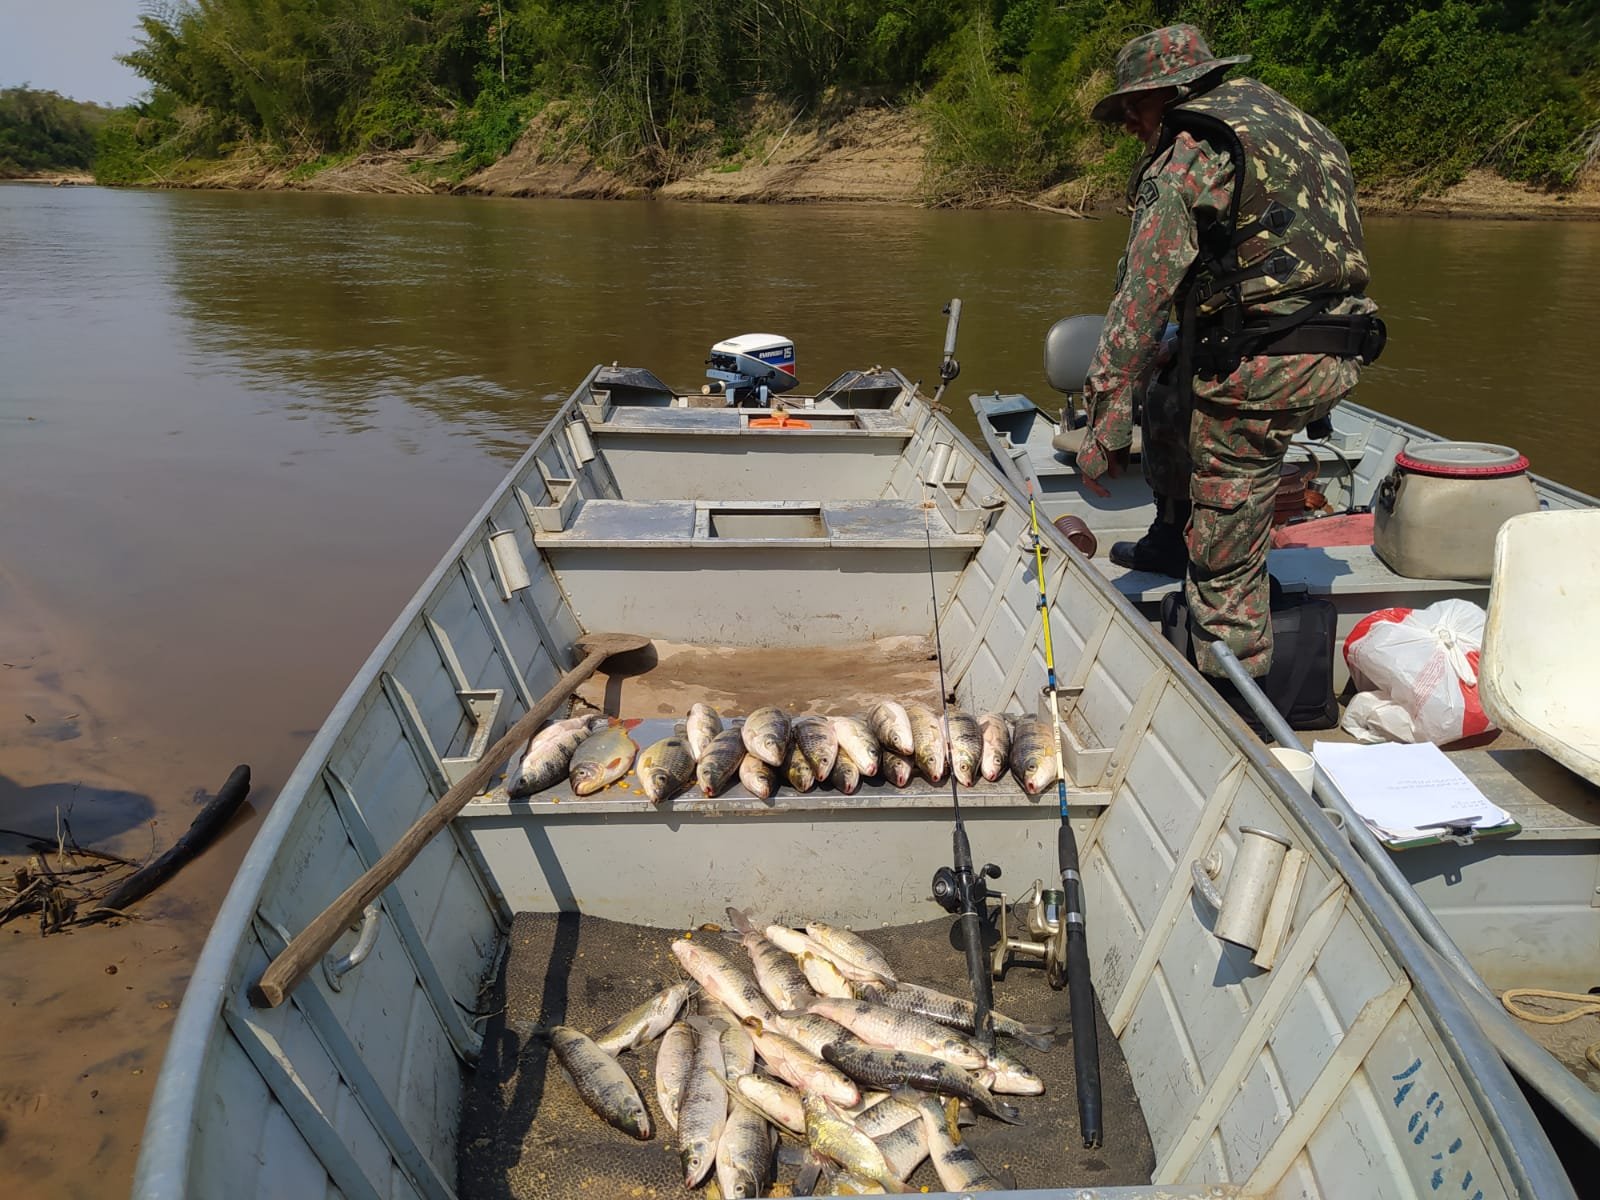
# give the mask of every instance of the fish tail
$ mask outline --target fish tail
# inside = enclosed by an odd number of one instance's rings
[[[742,935],[754,932],[754,927],[747,910],[742,911],[735,907],[730,905],[726,910],[729,921],[737,932]]]
[[[1008,1032],[1006,1036],[1010,1036],[1022,1044],[1041,1051],[1047,1051],[1053,1048],[1055,1041],[1055,1026],[1045,1025],[1025,1025],[1014,1031]]]

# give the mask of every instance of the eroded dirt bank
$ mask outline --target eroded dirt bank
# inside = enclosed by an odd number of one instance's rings
[[[445,164],[453,147],[442,144],[393,153],[366,155],[307,174],[246,159],[230,160],[192,176],[183,186],[253,189],[290,189],[375,194],[442,193],[575,199],[658,198],[731,203],[865,203],[920,206],[929,202],[928,134],[919,113],[909,107],[875,106],[820,120],[804,116],[767,119],[734,155],[705,164],[658,187],[645,186],[599,163],[577,143],[571,109],[557,102],[540,114],[506,157],[460,180],[447,177]],[[1400,188],[1364,189],[1361,202],[1365,213],[1512,219],[1600,219],[1600,172],[1592,173],[1571,192],[1549,192],[1506,181],[1488,171],[1475,171],[1442,194],[1419,198]],[[1035,207],[1111,215],[1121,203],[1121,185],[1109,181],[1095,189],[1077,181],[1042,193],[991,198],[983,206]]]

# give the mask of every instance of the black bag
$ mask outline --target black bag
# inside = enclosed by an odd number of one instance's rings
[[[1294,730],[1332,729],[1338,725],[1339,707],[1333,688],[1337,611],[1333,602],[1325,598],[1284,594],[1277,580],[1269,576],[1271,617],[1274,645],[1273,662],[1266,676],[1256,680],[1262,690]],[[1162,598],[1160,614],[1163,635],[1191,661],[1195,661],[1194,641],[1190,632],[1190,614],[1182,587]],[[1259,720],[1229,680],[1208,678],[1218,692],[1234,707],[1256,733],[1264,733]]]

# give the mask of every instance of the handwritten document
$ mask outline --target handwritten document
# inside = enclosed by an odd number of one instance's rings
[[[1314,759],[1335,782],[1358,814],[1390,841],[1403,841],[1438,835],[1441,825],[1470,825],[1480,831],[1511,822],[1509,814],[1488,800],[1435,743],[1388,743],[1365,745],[1318,741],[1313,748]]]

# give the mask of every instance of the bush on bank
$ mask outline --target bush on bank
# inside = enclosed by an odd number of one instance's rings
[[[1115,49],[1138,30],[1183,19],[1202,26],[1218,54],[1252,53],[1248,70],[1324,119],[1347,141],[1362,181],[1437,190],[1474,166],[1490,166],[1509,179],[1556,187],[1568,184],[1600,148],[1600,6],[1567,0],[1292,0],[950,0],[212,0],[146,13],[138,47],[124,58],[152,87],[147,99],[106,123],[96,172],[108,183],[160,179],[244,147],[287,164],[410,145],[424,137],[456,144],[456,175],[502,157],[545,103],[559,98],[583,117],[571,132],[597,160],[643,185],[657,185],[732,153],[748,136],[754,97],[775,97],[815,119],[842,95],[920,106],[930,126],[929,198],[956,204],[1072,183],[1101,192],[1134,161],[1128,139],[1088,120],[1088,108],[1108,88]]]

